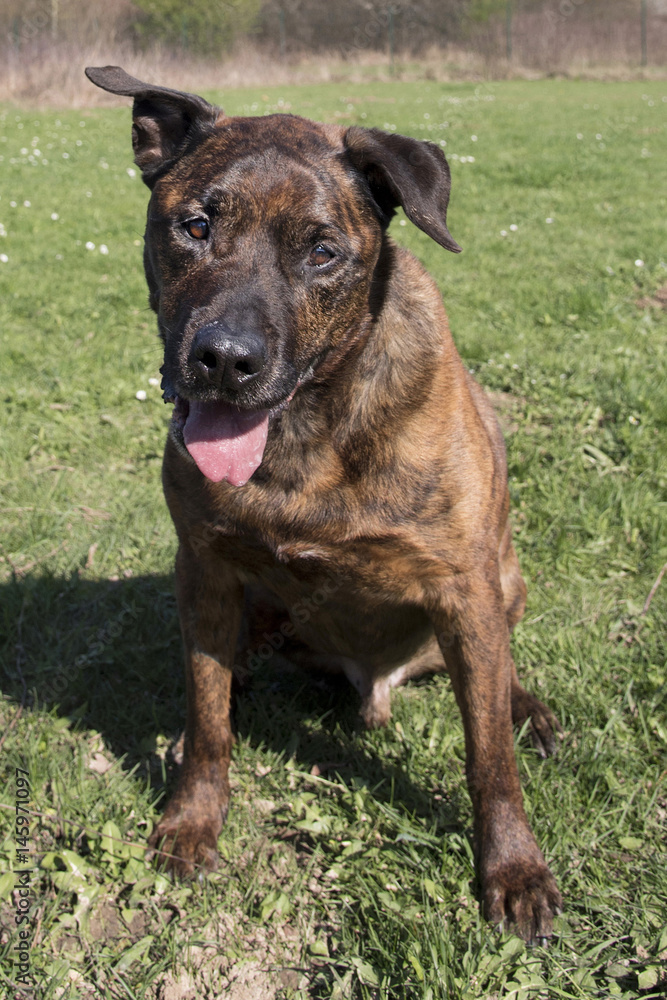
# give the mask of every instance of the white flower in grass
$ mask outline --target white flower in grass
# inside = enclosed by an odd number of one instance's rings
[[[31,203],[29,200],[25,200],[23,204],[25,208],[26,207],[27,208],[31,207]]]
[[[58,221],[59,217],[59,215],[57,212],[53,212],[50,217],[52,221]]]
[[[160,385],[160,380],[154,377],[152,377],[148,379],[149,384],[156,387]]]
[[[501,237],[506,237],[507,235],[507,231],[505,230],[501,230],[500,233]]]
[[[5,254],[0,254],[0,262],[5,263],[7,263],[9,260],[8,256]]]
[[[551,224],[554,222],[553,218],[549,217],[545,219],[546,224]]]
[[[644,261],[641,259],[636,259],[634,263],[637,268],[640,268],[644,266]]]
[[[130,178],[134,178],[136,175],[136,170],[133,168],[129,167],[126,172]]]
[[[518,226],[515,224],[511,224],[509,228],[511,230],[509,231],[515,232],[518,230]]]
[[[145,390],[141,389],[136,392],[135,396],[137,400],[141,401],[145,401],[147,397],[147,394]]]
[[[108,247],[104,244],[101,244],[99,248],[99,252],[103,255],[108,255],[109,251]]]
[[[87,241],[85,244],[86,249],[91,251],[95,249],[95,243],[91,241]]]

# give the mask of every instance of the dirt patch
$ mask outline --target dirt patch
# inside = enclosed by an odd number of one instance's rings
[[[181,952],[181,964],[163,975],[150,995],[155,1000],[217,1000],[221,996],[227,1000],[275,1000],[286,989],[301,989],[308,981],[301,966],[302,942],[310,935],[307,928],[269,922],[264,926],[257,926],[241,915],[221,914],[198,933],[198,940],[207,942],[205,946],[185,944]]]
[[[651,296],[646,296],[636,301],[636,306],[640,309],[653,308],[663,310],[667,310],[667,283],[665,283]]]
[[[129,937],[128,931],[123,925],[116,905],[110,901],[106,901],[96,908],[90,917],[89,930],[90,937],[96,941],[113,941],[122,937]]]
[[[298,975],[285,971],[272,973],[267,971],[255,962],[250,962],[240,967],[236,967],[231,977],[224,984],[224,997],[228,1000],[271,1000],[275,997],[278,990],[289,986],[296,987],[298,983]],[[294,981],[286,982],[284,977],[292,975]]]
[[[197,995],[197,991],[195,983],[191,976],[185,971],[181,971],[177,976],[167,973],[159,984],[157,996],[161,1000],[196,1000]]]

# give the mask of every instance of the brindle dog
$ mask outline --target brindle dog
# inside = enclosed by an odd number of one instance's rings
[[[386,228],[398,204],[418,227],[449,251],[459,251],[445,224],[451,179],[445,157],[436,145],[373,129],[317,124],[295,116],[229,117],[199,97],[140,82],[115,66],[85,71],[96,86],[133,99],[134,157],[151,192],[143,260],[164,349],[163,389],[175,406],[164,457],[163,486],[178,535],[177,592],[186,659],[187,713],[181,778],[151,841],[178,873],[216,864],[216,843],[229,805],[230,697],[235,652],[248,592],[260,585],[284,611],[282,631],[296,659],[309,647],[314,664],[345,673],[362,694],[361,714],[369,727],[388,722],[391,688],[423,672],[448,669],[463,719],[482,897],[490,921],[511,924],[530,942],[548,938],[562,899],[524,814],[511,728],[529,719],[534,742],[543,756],[553,752],[559,725],[549,709],[521,688],[510,651],[510,631],[525,610],[525,588],[511,540],[505,450],[493,410],[455,351],[439,292],[416,259],[389,239]]]

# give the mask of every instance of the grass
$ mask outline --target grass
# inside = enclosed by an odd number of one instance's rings
[[[556,709],[567,734],[558,757],[542,763],[519,737],[517,751],[529,817],[562,889],[566,907],[549,950],[532,949],[484,924],[475,895],[461,724],[446,677],[396,691],[392,723],[381,733],[358,730],[355,693],[330,682],[310,680],[277,661],[256,677],[237,705],[232,811],[220,840],[221,870],[202,883],[175,886],[145,863],[145,845],[176,771],[169,751],[185,715],[180,645],[172,586],[173,532],[162,497],[159,472],[167,415],[156,386],[160,355],[141,267],[142,219],[148,194],[131,170],[128,109],[81,112],[2,109],[0,223],[1,450],[2,794],[0,816],[0,954],[4,995],[13,996],[17,853],[13,815],[17,766],[30,772],[30,961],[42,998],[401,998],[563,998],[664,996],[667,988],[667,791],[666,580],[647,598],[667,557],[667,362],[665,318],[665,83],[512,82],[491,85],[381,84],[270,89],[217,95],[233,113],[288,109],[316,118],[379,126],[446,143],[453,174],[450,229],[466,252],[449,256],[399,217],[391,228],[421,258],[442,287],[458,349],[502,410],[507,432],[516,544],[529,588],[529,607],[513,643],[525,684]]]

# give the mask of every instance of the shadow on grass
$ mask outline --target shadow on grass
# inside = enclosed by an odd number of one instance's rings
[[[2,694],[17,702],[76,719],[83,728],[100,731],[108,748],[129,768],[139,763],[158,790],[163,783],[162,762],[156,753],[158,736],[177,739],[185,719],[185,693],[180,636],[172,577],[153,575],[117,581],[91,580],[76,574],[70,577],[32,576],[0,584],[0,650]],[[314,765],[365,779],[380,800],[394,796],[411,812],[432,817],[431,793],[413,782],[399,762],[374,754],[360,734],[358,695],[345,679],[289,668],[277,655],[257,672],[237,695],[234,716],[237,733],[246,744],[295,757],[298,769],[309,772]],[[168,767],[165,793],[169,793],[176,775],[176,767]],[[444,822],[457,824],[455,803],[453,813]]]

